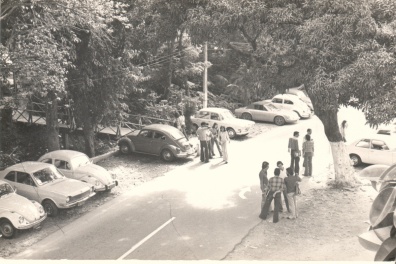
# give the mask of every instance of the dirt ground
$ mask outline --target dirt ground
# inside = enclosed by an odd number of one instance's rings
[[[367,221],[371,204],[376,194],[367,182],[353,190],[345,191],[330,189],[323,184],[318,184],[316,188],[311,188],[303,193],[298,199],[299,218],[295,221],[286,219],[287,214],[282,214],[279,222],[275,224],[268,222],[271,216],[266,221],[262,221],[250,231],[234,249],[225,256],[224,260],[291,260],[295,261],[304,260],[317,261],[332,260],[360,260],[373,261],[374,253],[365,251],[358,242],[357,235],[365,231],[368,226]],[[143,155],[118,155],[101,161],[100,165],[117,174],[120,185],[114,188],[110,193],[98,194],[91,198],[84,206],[61,211],[58,217],[48,219],[42,223],[41,230],[28,230],[22,231],[13,239],[0,238],[0,259],[11,259],[16,254],[26,249],[55,231],[65,226],[74,220],[121,194],[156,177],[160,177],[170,170],[191,161],[182,159],[172,163],[166,163],[157,158]],[[267,124],[256,124],[255,131],[248,136],[252,137],[275,127]]]

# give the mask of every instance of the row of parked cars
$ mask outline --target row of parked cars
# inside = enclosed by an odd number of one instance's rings
[[[102,191],[107,192],[119,184],[115,175],[110,173],[103,168],[95,164],[83,153],[70,150],[58,150],[44,154],[38,161],[31,161],[19,163],[11,166],[0,172],[0,231],[2,236],[8,238],[13,237],[18,229],[25,229],[38,227],[43,220],[48,216],[56,216],[59,210],[83,205],[89,198]]]

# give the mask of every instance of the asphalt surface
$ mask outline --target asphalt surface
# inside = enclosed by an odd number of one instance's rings
[[[127,259],[150,260],[221,260],[262,220],[258,218],[260,212],[261,194],[259,187],[258,173],[264,160],[270,163],[269,177],[271,176],[277,160],[282,160],[286,166],[290,160],[287,150],[288,139],[296,129],[303,137],[307,128],[312,128],[314,141],[322,147],[316,149],[314,164],[316,170],[315,177],[303,180],[302,190],[324,182],[324,175],[319,172],[329,165],[331,152],[320,121],[315,117],[309,120],[301,120],[297,124],[280,127],[253,138],[231,141],[229,152],[230,159],[228,164],[224,164],[219,156],[208,163],[201,163],[198,158],[166,174],[108,202],[97,209],[90,212],[21,253],[13,257],[13,259],[29,259],[108,260]]]

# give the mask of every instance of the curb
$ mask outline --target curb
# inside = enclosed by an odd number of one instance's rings
[[[116,155],[114,154],[118,153],[118,149],[113,149],[113,150],[107,153],[97,156],[93,157],[92,160],[93,163],[96,163],[110,157]]]

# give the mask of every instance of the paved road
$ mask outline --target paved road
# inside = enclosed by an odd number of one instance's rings
[[[221,163],[221,158],[216,158],[205,164],[197,159],[135,189],[129,193],[116,198],[95,210],[88,213],[69,225],[54,233],[12,259],[68,259],[72,260],[99,259],[104,260],[127,259],[152,260],[200,260],[204,259],[219,260],[223,258],[261,221],[258,217],[261,198],[258,182],[258,174],[263,160],[270,161],[270,176],[277,160],[283,160],[286,166],[290,159],[287,149],[288,137],[297,129],[303,137],[308,127],[313,128],[313,137],[316,143],[316,157],[321,157],[314,160],[314,166],[317,168],[313,179],[304,178],[303,190],[323,181],[325,177],[321,173],[329,162],[330,149],[324,135],[323,128],[316,117],[309,120],[301,120],[298,124],[279,127],[257,137],[244,140],[232,140],[230,147],[230,162],[226,165]]]

